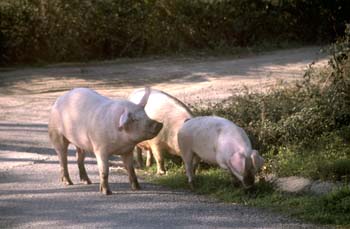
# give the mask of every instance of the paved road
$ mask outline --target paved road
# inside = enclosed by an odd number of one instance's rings
[[[126,176],[120,170],[112,169],[109,181],[114,194],[110,196],[104,196],[98,192],[98,175],[96,161],[93,156],[87,158],[87,170],[93,185],[78,184],[78,171],[73,150],[70,150],[69,163],[70,174],[75,185],[66,187],[59,182],[59,169],[57,157],[49,144],[47,133],[47,118],[50,105],[58,95],[62,93],[60,85],[77,86],[84,86],[84,82],[89,82],[89,86],[99,85],[98,71],[92,71],[90,66],[87,74],[80,69],[78,77],[74,77],[65,71],[76,71],[74,67],[57,67],[41,69],[28,69],[12,71],[0,72],[0,123],[0,228],[86,228],[211,228],[309,228],[314,226],[264,210],[233,204],[225,204],[184,191],[175,191],[141,181],[142,191],[131,191]],[[213,62],[197,60],[192,65],[191,73],[194,78],[201,71],[213,69],[217,72],[221,71],[226,74],[234,74],[225,68],[239,68],[240,60],[217,60]],[[316,48],[287,51],[268,54],[268,59],[288,59],[289,53],[299,53],[300,60],[293,59],[293,63],[305,68],[305,63],[315,56]],[[162,66],[163,61],[158,61],[154,68],[149,67],[153,61],[144,63],[119,63],[108,65],[105,69],[126,69],[136,67],[157,71],[157,67]],[[263,72],[273,66],[269,61],[262,63],[263,55],[253,59],[244,59],[248,63],[258,62],[257,71]],[[171,63],[167,61],[161,70],[166,72],[168,66],[189,67],[186,61]],[[293,69],[294,64],[287,65],[288,61],[284,61],[281,67],[292,66],[292,76],[303,71]],[[235,83],[235,76],[224,76],[226,82]],[[214,85],[222,85],[222,80],[215,84],[213,76],[206,79]],[[184,74],[176,79],[180,88],[181,82],[180,78],[186,79],[189,75]],[[118,85],[101,92],[112,93]],[[164,75],[171,78],[174,68],[169,68],[170,73]],[[196,86],[198,82],[192,79],[190,84]],[[53,72],[63,70],[57,75],[49,75]],[[95,74],[93,81],[89,75],[91,71]],[[164,90],[168,87],[163,81],[161,85]],[[116,81],[124,79],[116,75]],[[198,66],[206,67],[198,70]],[[168,86],[175,85],[171,81]],[[110,80],[102,79],[103,83]],[[31,76],[26,80],[26,74]],[[208,84],[204,80],[202,85]],[[44,73],[50,70],[50,74]],[[10,83],[6,84],[6,78]],[[130,91],[131,87],[124,92]],[[98,66],[101,71],[102,67]]]
[[[304,224],[288,218],[262,210],[233,204],[227,204],[219,203],[211,199],[196,195],[186,191],[175,191],[141,181],[142,191],[131,191],[126,176],[119,170],[111,169],[110,182],[114,194],[110,196],[104,196],[98,192],[98,174],[96,162],[94,157],[87,157],[87,170],[93,182],[92,186],[78,183],[78,170],[75,162],[74,151],[70,149],[69,168],[74,184],[76,185],[65,187],[58,182],[58,164],[57,157],[47,142],[46,132],[47,128],[45,124],[18,124],[1,122],[0,127],[0,228],[14,227],[19,228],[81,228],[85,227],[96,228],[173,228],[178,227],[201,228],[227,228],[231,227],[244,228],[279,228],[283,227],[294,228],[308,228],[312,225]]]

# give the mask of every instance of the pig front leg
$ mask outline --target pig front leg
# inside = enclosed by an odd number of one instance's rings
[[[240,187],[241,183],[240,181],[234,174],[230,173],[231,175],[231,183],[234,187],[238,188],[236,187]]]
[[[108,180],[109,172],[108,155],[100,154],[102,153],[96,153],[96,157],[99,170],[100,182],[100,187],[99,185],[100,192],[101,192],[106,195],[111,195],[112,193],[112,192],[109,187]]]
[[[85,156],[85,151],[80,148],[76,147],[76,152],[77,162],[79,170],[80,179],[82,183],[86,184],[90,184],[92,183],[87,174],[84,164]]]
[[[125,167],[127,171],[129,178],[129,180],[131,187],[132,190],[139,190],[140,188],[135,172],[133,165],[133,155],[131,151],[130,153],[129,153],[122,155],[121,156],[122,159]]]

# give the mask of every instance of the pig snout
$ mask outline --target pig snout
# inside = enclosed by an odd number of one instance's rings
[[[247,157],[241,153],[235,153],[231,158],[230,163],[230,167],[231,171],[241,182],[243,186],[243,187],[247,189],[252,187],[254,185],[255,181],[255,172],[254,165],[252,159],[253,158]]]
[[[163,127],[163,124],[159,122],[155,121],[152,125],[151,123],[151,129],[154,130],[155,135],[157,135]]]
[[[248,189],[252,187],[254,185],[255,181],[255,175],[252,173],[248,173],[250,174],[246,174],[243,178],[243,179],[242,183],[244,188]]]
[[[149,124],[148,125],[148,129],[151,136],[150,137],[152,138],[156,136],[157,136],[157,135],[163,127],[163,124],[154,120],[150,120]]]

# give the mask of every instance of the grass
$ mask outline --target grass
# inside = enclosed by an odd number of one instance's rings
[[[339,181],[349,185],[350,175],[350,93],[350,58],[349,49],[343,47],[349,47],[350,41],[350,25],[347,38],[336,46],[344,52],[338,51],[330,61],[329,67],[319,71],[312,67],[305,72],[304,79],[294,86],[286,88],[277,88],[267,93],[246,93],[233,96],[222,102],[205,106],[190,106],[195,116],[214,115],[220,116],[233,121],[245,130],[252,142],[253,147],[259,151],[266,161],[263,172],[275,174],[279,177],[296,175],[316,179]],[[313,195],[309,193],[300,193],[294,194],[282,192],[275,189],[272,184],[261,179],[253,189],[247,190],[232,185],[230,175],[221,169],[213,167],[204,167],[195,178],[195,193],[210,196],[224,202],[234,203],[268,209],[317,224],[350,227],[350,185],[344,186],[327,194],[319,195]],[[175,189],[190,189],[181,163],[168,162],[168,175],[159,177],[155,175],[155,167],[149,170],[150,175],[146,177],[148,181]]]
[[[275,190],[272,184],[262,180],[258,182],[254,188],[250,190],[246,190],[242,188],[233,186],[231,182],[231,175],[227,172],[219,168],[209,168],[201,169],[197,174],[195,178],[195,193],[208,196],[213,197],[220,201],[230,203],[235,203],[267,209],[277,212],[309,222],[326,225],[335,225],[343,227],[350,226],[350,187],[344,187],[325,195],[295,194],[285,193]],[[169,162],[167,166],[168,170],[167,176],[155,176],[156,168],[154,167],[147,169],[149,175],[144,178],[150,182],[176,189],[189,190],[185,174],[183,165],[179,165]]]

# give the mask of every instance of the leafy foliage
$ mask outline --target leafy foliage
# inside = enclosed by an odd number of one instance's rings
[[[198,115],[215,115],[222,116],[233,121],[246,130],[253,142],[253,146],[262,152],[268,160],[266,172],[275,172],[281,175],[304,175],[315,178],[323,178],[346,179],[349,175],[349,163],[341,163],[336,160],[349,159],[350,155],[349,147],[350,139],[349,135],[350,129],[350,25],[345,32],[345,36],[337,41],[332,47],[333,55],[329,62],[329,69],[320,72],[311,66],[304,76],[303,82],[298,82],[293,88],[278,88],[264,94],[254,94],[245,93],[231,97],[227,101],[216,104],[210,104],[205,107],[193,106],[194,113]],[[325,171],[329,172],[330,176],[325,176]]]
[[[350,19],[349,13],[350,7],[345,0],[328,1],[304,0],[172,0],[165,1],[155,0],[7,0],[0,0],[0,63],[69,61],[78,60],[82,61],[94,59],[110,59],[122,56],[134,56],[172,52],[183,52],[189,50],[205,50],[226,49],[230,47],[243,47],[276,42],[313,42],[329,40],[342,34],[344,23]]]
[[[348,226],[350,223],[348,216],[350,212],[350,203],[349,199],[350,189],[346,186],[338,189],[328,194],[318,196],[305,194],[290,194],[276,191],[271,183],[261,181],[257,183],[254,189],[247,190],[238,187],[234,187],[231,182],[231,176],[225,171],[219,168],[210,168],[200,171],[195,178],[195,192],[199,194],[209,195],[222,201],[227,202],[253,206],[273,210],[319,224],[327,224]],[[169,168],[167,176],[147,176],[146,179],[165,186],[177,189],[189,189],[183,166],[172,166]],[[155,167],[153,173],[156,172]]]

